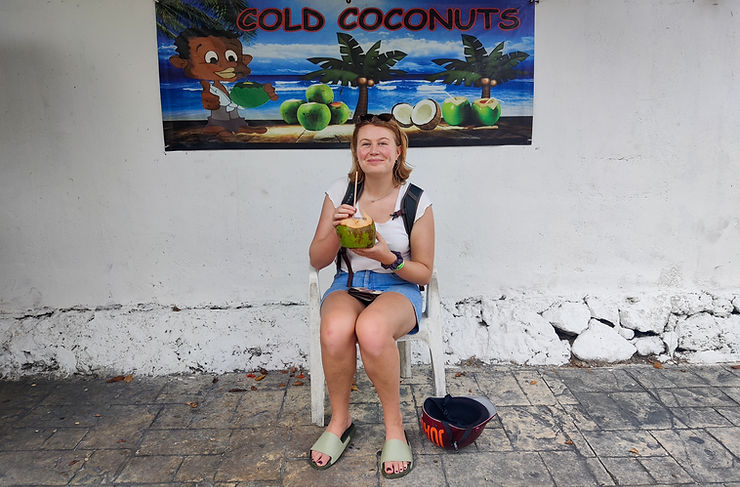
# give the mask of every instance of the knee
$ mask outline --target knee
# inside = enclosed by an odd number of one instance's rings
[[[383,324],[371,319],[360,319],[357,324],[356,331],[357,341],[359,345],[363,360],[386,357],[389,349],[395,347],[395,341],[393,337]]]
[[[336,322],[330,319],[323,319],[321,325],[321,340],[322,354],[329,356],[336,356],[341,355],[351,349],[354,354],[355,348],[356,338],[353,329]]]

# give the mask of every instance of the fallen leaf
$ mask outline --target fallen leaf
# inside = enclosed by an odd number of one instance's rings
[[[171,309],[173,310],[171,311],[178,312],[182,310],[178,307],[174,305],[173,305]]]
[[[357,391],[359,390],[356,384],[353,384],[351,388],[352,391]]]
[[[537,380],[531,380],[530,383],[532,385],[536,385],[538,383]]]
[[[187,402],[186,405],[190,406],[192,408],[197,408],[198,406],[198,402],[196,401],[192,401],[194,402]]]
[[[573,441],[571,440],[567,440],[566,439],[565,444],[569,445],[573,445]]]
[[[640,453],[636,448],[632,448],[628,451],[631,453],[632,453],[636,455],[640,455]]]
[[[286,387],[286,383],[282,382],[281,384],[280,382],[280,387],[282,388]]]
[[[256,377],[255,380],[255,381],[259,381],[263,380],[266,376],[266,374],[261,374],[261,375]]]
[[[97,414],[93,414],[95,415],[93,416],[98,418],[102,416],[101,415],[96,413]]]
[[[293,365],[290,369],[291,374],[292,373],[295,373],[297,370],[298,369],[294,366]]]
[[[123,380],[125,383],[129,383],[133,381],[133,376],[131,375],[126,375]]]
[[[245,376],[248,378],[254,378],[256,377],[255,374],[251,373],[249,373]]]
[[[281,370],[281,374],[288,374],[288,370]]]
[[[241,392],[246,392],[247,390],[248,389],[238,388],[233,388],[228,391],[228,392],[232,393]]]
[[[305,378],[305,375],[302,373],[296,376],[298,379],[302,379]]]
[[[214,384],[218,382],[219,382],[219,378],[215,377],[214,377],[212,381],[213,384],[214,382]]]
[[[297,386],[303,386],[304,384],[304,382],[300,381],[296,381],[294,385]]]
[[[257,387],[255,386],[251,386],[251,388],[249,388],[253,391],[256,391],[257,389]]]
[[[731,368],[736,370],[740,369],[740,365],[732,365]]]
[[[68,465],[68,466],[72,466],[76,464],[77,463],[79,463],[79,460],[75,459],[76,460],[72,460]]]
[[[268,373],[268,371],[266,369],[262,368],[260,368],[260,373],[263,375],[267,375]]]
[[[456,379],[458,377],[465,376],[465,372],[457,372],[455,375]]]
[[[80,423],[81,422],[77,421],[73,424],[78,425],[80,425]]]
[[[126,443],[126,440],[124,439],[120,439],[119,438],[118,443]]]
[[[662,369],[663,367],[664,366],[660,363],[656,361],[655,360],[652,364],[654,368],[658,369]]]
[[[124,381],[125,377],[123,375],[119,375],[109,379],[105,382],[110,383],[120,382]]]

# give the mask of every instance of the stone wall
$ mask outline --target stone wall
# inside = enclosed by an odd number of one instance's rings
[[[206,307],[182,309],[157,305],[113,306],[102,308],[41,309],[24,313],[0,313],[0,377],[12,378],[34,374],[61,376],[73,374],[110,374],[133,373],[147,375],[196,372],[217,373],[260,368],[281,369],[293,365],[306,368],[308,360],[307,306],[303,303],[276,303],[260,306]],[[528,295],[470,298],[454,303],[443,303],[446,363],[450,365],[474,358],[487,363],[508,363],[532,365],[564,365],[574,358],[585,361],[610,363],[627,361],[636,356],[651,356],[660,361],[683,360],[706,363],[740,361],[740,293],[720,296],[704,292],[605,299],[591,296],[575,299],[567,299]],[[415,344],[415,361],[428,362],[428,355],[421,344]]]

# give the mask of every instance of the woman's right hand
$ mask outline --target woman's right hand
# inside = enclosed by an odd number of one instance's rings
[[[340,221],[350,217],[354,215],[357,210],[353,206],[346,204],[341,204],[336,210],[333,216],[333,224],[335,227],[339,225]]]

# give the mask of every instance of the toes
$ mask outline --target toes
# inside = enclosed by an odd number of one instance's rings
[[[385,470],[387,474],[402,473],[408,466],[408,462],[390,462],[385,466]]]

